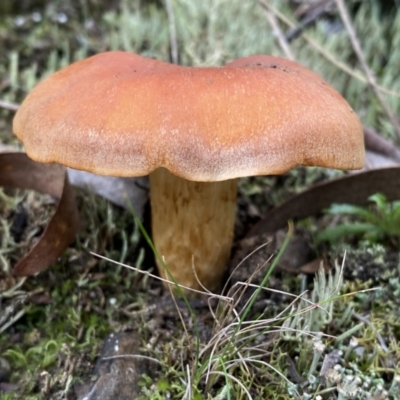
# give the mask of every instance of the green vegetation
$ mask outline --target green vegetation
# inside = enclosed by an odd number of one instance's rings
[[[371,243],[390,243],[394,246],[400,246],[400,201],[388,202],[386,198],[381,194],[377,193],[368,199],[373,205],[369,208],[345,204],[333,204],[327,211],[329,214],[339,216],[352,216],[354,219],[339,224],[334,227],[325,229],[316,236],[317,241],[328,241],[332,243],[351,237],[358,236]]]
[[[339,224],[328,236],[337,232],[347,243],[332,243],[327,251],[332,271],[327,275],[319,272],[315,278],[273,270],[249,301],[246,297],[246,288],[238,284],[212,304],[212,311],[193,308],[194,316],[175,309],[167,317],[161,285],[140,270],[152,271],[153,263],[148,246],[140,239],[139,228],[133,224],[132,215],[85,191],[77,191],[82,221],[80,232],[75,242],[53,267],[30,279],[14,279],[10,273],[12,266],[37,238],[55,207],[50,198],[34,193],[4,189],[0,191],[0,355],[10,363],[12,390],[0,392],[0,399],[65,399],[67,393],[72,397],[76,383],[89,381],[104,338],[109,332],[130,331],[139,337],[141,353],[158,361],[141,376],[140,385],[142,399],[305,399],[400,398],[400,275],[399,236],[400,202],[389,203],[379,195],[373,196],[371,208],[336,206],[331,209]],[[124,0],[106,1],[96,0],[39,0],[31,2],[1,2],[0,10],[0,100],[18,103],[41,79],[73,61],[106,50],[126,50],[167,60],[171,57],[170,23],[164,1]],[[179,61],[183,65],[220,65],[235,58],[258,53],[284,55],[257,0],[171,0],[174,13]],[[321,18],[289,45],[296,59],[320,74],[345,96],[365,124],[374,127],[387,137],[395,139],[395,130],[373,91],[369,87],[338,17],[334,12],[329,18]],[[398,67],[400,56],[400,9],[381,10],[378,1],[351,2],[353,22],[367,62],[372,69],[394,114],[400,115]],[[338,173],[315,168],[299,168],[283,177],[252,178],[241,183],[241,198],[249,209],[254,206],[262,212],[291,194]],[[14,112],[0,107],[0,143],[20,146],[12,134],[11,121]],[[291,21],[295,21],[293,1],[272,0],[268,3]],[[27,228],[18,242],[11,232],[15,216],[22,212],[27,214]],[[360,226],[353,217],[362,217],[364,241],[348,240],[347,233]],[[134,266],[134,270],[91,256],[92,251],[116,261]],[[323,229],[315,222],[315,232]],[[326,368],[330,361],[335,368]]]

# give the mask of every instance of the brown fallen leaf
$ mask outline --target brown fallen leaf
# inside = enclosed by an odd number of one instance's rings
[[[149,188],[148,177],[126,178],[122,177],[104,176],[95,174],[85,171],[75,170],[71,168],[66,168],[69,182],[72,186],[87,189],[123,208],[129,209],[128,205],[133,207],[138,217],[142,220],[145,206],[148,199],[148,194]],[[17,146],[0,143],[0,153],[20,152]]]
[[[334,203],[346,203],[358,205],[365,205],[368,201],[368,197],[377,192],[382,193],[390,201],[400,199],[400,166],[394,167],[370,170],[316,185],[309,189],[291,198],[279,206],[273,209],[261,220],[255,224],[246,236],[247,237],[272,233],[286,226],[288,220],[297,220],[317,214]]]
[[[5,153],[0,155],[0,186],[32,190],[51,195],[59,200],[55,213],[49,222],[43,234],[39,240],[25,256],[15,266],[12,273],[16,276],[31,276],[45,269],[57,259],[74,239],[78,229],[79,217],[74,194],[69,184],[64,167],[57,164],[43,164],[32,161],[23,153]]]
[[[390,202],[400,198],[400,166],[389,168],[370,170],[319,184],[293,197],[279,206],[273,209],[250,230],[244,239],[237,243],[230,267],[231,274],[230,279],[232,283],[239,281],[245,282],[248,277],[252,276],[251,283],[257,285],[261,282],[269,265],[268,261],[281,247],[285,230],[280,230],[287,225],[288,220],[297,220],[317,214],[333,203],[347,203],[359,205],[367,204],[369,196],[377,192],[384,194]],[[278,265],[279,268],[288,272],[309,274],[317,272],[322,264],[325,270],[330,269],[325,258],[310,260],[310,250],[304,233],[293,238]],[[255,291],[251,287],[243,297],[244,300]],[[269,243],[252,254],[250,258],[245,257],[265,243]],[[239,264],[240,268],[235,270]],[[263,265],[264,269],[259,269]]]
[[[330,268],[326,255],[322,255],[324,256],[315,259],[299,267],[297,272],[305,274],[314,274],[318,272],[318,271],[321,267],[321,265],[326,273],[330,270]]]

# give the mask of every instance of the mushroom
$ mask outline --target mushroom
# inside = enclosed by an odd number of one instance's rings
[[[99,174],[125,177],[149,175],[153,241],[164,262],[157,261],[161,277],[170,278],[163,263],[179,284],[192,289],[206,288],[215,292],[221,286],[232,244],[236,205],[237,178],[256,175],[281,174],[297,166],[319,166],[343,169],[359,169],[364,164],[364,148],[362,127],[356,115],[340,94],[315,73],[294,62],[271,56],[257,56],[239,59],[221,67],[198,68],[178,66],[124,52],[105,52],[75,63],[55,73],[43,81],[27,96],[14,118],[13,131],[24,144],[28,155],[36,161],[61,163],[69,167]]]

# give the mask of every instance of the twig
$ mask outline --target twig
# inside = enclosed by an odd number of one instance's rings
[[[303,380],[297,370],[297,369],[296,365],[291,357],[287,354],[286,356],[286,360],[288,364],[288,372],[292,380],[297,384],[299,384],[303,382]]]
[[[392,111],[378,88],[375,76],[373,72],[369,67],[366,61],[364,54],[362,50],[354,28],[352,23],[348,12],[343,0],[335,0],[340,16],[347,31],[354,51],[356,54],[363,70],[367,78],[367,81],[374,91],[382,107],[385,111],[393,126],[400,139],[400,123],[399,121]]]
[[[294,60],[295,58],[289,45],[289,44],[281,30],[275,16],[272,12],[267,9],[264,9],[265,14],[273,30],[273,34],[277,39],[280,46],[285,55],[285,57],[291,60]]]
[[[397,148],[394,143],[382,137],[381,135],[371,128],[364,126],[363,127],[365,144],[366,148],[374,152],[382,154],[388,156],[396,161],[400,162],[400,149]]]
[[[165,0],[165,4],[169,23],[170,42],[171,50],[171,57],[172,61],[174,64],[178,64],[178,50],[177,37],[175,19],[173,7],[171,0]]]
[[[143,359],[145,360],[154,362],[160,365],[163,365],[163,363],[155,358],[139,354],[121,354],[123,355],[118,355],[100,358],[99,362],[101,363],[102,362],[112,360],[127,359],[131,358],[132,359]]]
[[[17,111],[19,107],[19,104],[9,102],[1,100],[0,101],[0,108],[2,108],[13,111]]]
[[[300,35],[303,30],[308,26],[314,23],[323,16],[324,16],[330,12],[330,8],[334,5],[334,0],[327,0],[316,4],[315,6],[311,6],[312,8],[310,12],[308,12],[306,16],[300,21],[300,25],[292,29],[287,33],[285,37],[288,42],[290,42]]]
[[[352,315],[357,319],[370,327],[374,332],[380,344],[380,345],[384,352],[388,353],[390,351],[389,350],[382,336],[371,322],[369,319],[369,318],[355,312],[353,312]]]
[[[337,60],[335,56],[326,51],[323,46],[309,36],[304,33],[301,37],[307,42],[318,52],[330,62],[338,68],[354,78],[364,83],[368,82],[366,77],[362,73],[354,71],[344,63]],[[295,28],[297,25],[290,20],[282,13],[278,10],[271,6],[267,0],[258,0],[259,4],[265,9],[269,10],[281,21],[291,28]],[[400,93],[386,88],[378,85],[377,86],[382,93],[388,94],[396,97],[400,97]]]

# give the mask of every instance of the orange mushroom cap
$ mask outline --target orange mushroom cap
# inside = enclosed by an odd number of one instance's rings
[[[217,181],[252,175],[278,174],[300,165],[312,165],[344,169],[362,168],[364,161],[364,148],[362,127],[357,116],[340,94],[316,74],[294,62],[271,56],[255,56],[237,60],[223,67],[207,68],[182,67],[124,52],[106,52],[75,63],[50,76],[42,82],[27,96],[14,118],[14,132],[24,144],[28,155],[37,161],[61,163],[70,167],[100,174],[118,176],[139,176],[148,174],[159,167],[164,167],[177,176],[195,181]]]

